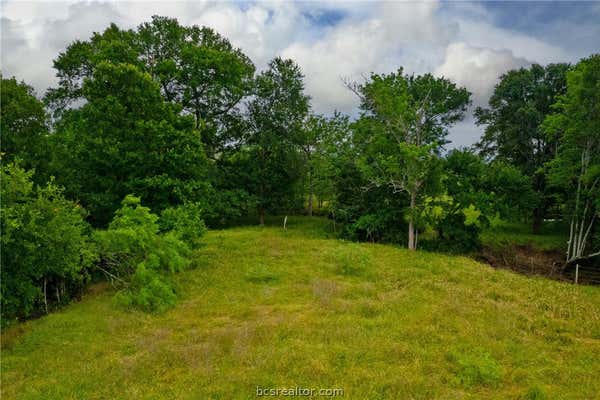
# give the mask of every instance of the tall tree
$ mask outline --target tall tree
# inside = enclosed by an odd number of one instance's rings
[[[478,124],[486,126],[484,134],[477,147],[484,156],[505,161],[518,167],[526,175],[531,177],[533,190],[537,193],[538,202],[533,209],[532,222],[532,229],[534,233],[540,232],[543,220],[552,202],[552,197],[547,188],[547,182],[544,164],[553,158],[556,153],[558,142],[558,137],[547,135],[541,127],[545,117],[555,112],[552,107],[559,96],[566,92],[566,73],[569,68],[569,64],[550,64],[545,67],[535,64],[528,68],[510,71],[503,75],[489,101],[489,108],[477,108],[475,114]]]
[[[361,99],[361,116],[354,126],[356,139],[362,148],[362,155],[359,164],[371,183],[376,186],[389,186],[394,193],[405,193],[409,195],[408,225],[408,249],[416,250],[415,223],[418,205],[424,193],[434,188],[439,180],[439,155],[448,132],[448,127],[462,119],[470,101],[470,94],[465,88],[459,88],[447,79],[434,77],[430,74],[420,76],[405,75],[400,68],[396,73],[378,75],[373,73],[369,80],[363,84],[350,84],[349,86]]]
[[[547,117],[544,123],[545,132],[552,137],[558,137],[558,154],[548,165],[550,185],[555,189],[559,189],[564,196],[566,216],[570,221],[569,241],[567,251],[567,262],[572,261],[590,254],[600,255],[600,241],[592,241],[592,235],[597,228],[600,217],[600,55],[596,54],[579,62],[567,75],[567,92],[561,96],[555,106],[557,113]],[[596,247],[589,248],[591,244]]]
[[[236,108],[251,88],[254,66],[247,56],[232,46],[228,40],[209,28],[194,26],[181,26],[176,19],[154,16],[150,22],[143,23],[135,30],[123,30],[112,23],[103,33],[94,33],[89,41],[77,41],[68,46],[67,50],[59,55],[54,64],[60,84],[48,92],[46,99],[51,108],[59,114],[65,109],[84,97],[83,88],[84,79],[91,77],[99,64],[103,62],[131,64],[148,73],[158,84],[165,100],[178,104],[183,113],[194,115],[196,128],[202,127],[204,144],[208,154],[213,157],[227,144],[232,134],[229,128],[238,113]]]
[[[45,170],[47,157],[46,151],[48,130],[47,115],[42,102],[36,98],[33,88],[22,82],[18,82],[14,77],[9,79],[1,79],[0,91],[1,95],[0,120],[0,129],[2,137],[0,144],[0,154],[4,163],[13,161],[17,158],[21,160],[21,165],[28,169],[35,168],[37,173],[41,173],[40,169]]]
[[[308,197],[307,212],[310,217],[313,213],[314,200],[316,194],[321,204],[325,196],[332,196],[334,183],[334,158],[339,155],[340,146],[343,146],[343,142],[349,131],[348,117],[336,112],[329,118],[319,115],[312,115],[305,121],[300,138],[300,147],[304,158],[306,187]]]
[[[101,63],[96,67],[92,77],[86,79],[82,89],[86,104],[79,109],[69,111],[57,127],[57,131],[53,138],[56,144],[55,166],[57,178],[66,188],[69,195],[80,200],[90,212],[95,225],[103,225],[107,223],[125,195],[132,193],[143,198],[144,202],[156,210],[188,200],[198,200],[199,193],[206,189],[205,175],[206,164],[198,132],[191,117],[176,115],[176,106],[165,102],[161,96],[158,84],[133,65]]]
[[[264,224],[264,217],[267,209],[281,208],[282,203],[289,201],[293,186],[299,180],[301,164],[298,149],[302,132],[302,124],[309,112],[309,98],[304,92],[303,76],[299,67],[291,60],[276,58],[270,62],[268,69],[257,76],[255,84],[254,96],[247,106],[248,129],[246,143],[254,161],[251,167],[252,183],[250,191],[257,196],[260,225]]]

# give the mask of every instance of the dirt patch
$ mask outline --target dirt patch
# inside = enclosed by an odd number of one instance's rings
[[[540,250],[528,245],[513,245],[501,249],[497,249],[489,247],[484,247],[481,252],[478,258],[496,268],[508,269],[523,274],[533,276],[543,276],[552,279],[564,281],[572,280],[569,274],[564,269],[564,256],[561,252],[555,251],[546,251]]]

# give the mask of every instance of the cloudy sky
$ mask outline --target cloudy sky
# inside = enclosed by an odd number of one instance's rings
[[[306,86],[316,112],[328,114],[337,110],[356,116],[357,99],[342,85],[342,78],[358,79],[371,72],[389,72],[403,66],[407,72],[422,73],[429,72],[452,79],[472,91],[475,105],[485,105],[500,73],[533,63],[571,62],[600,51],[600,2],[407,2],[343,1],[278,2],[88,1],[36,1],[32,2],[3,0],[1,4],[1,69],[5,76],[15,76],[34,86],[39,96],[56,83],[51,61],[73,40],[89,38],[93,31],[101,31],[112,21],[125,28],[132,28],[156,14],[176,17],[184,24],[208,25],[229,38],[234,45],[241,48],[261,70],[275,56],[291,57],[301,66],[306,76]],[[450,138],[455,146],[469,145],[477,140],[481,132],[470,116],[452,129]]]

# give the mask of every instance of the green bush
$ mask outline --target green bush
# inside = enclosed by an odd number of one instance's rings
[[[49,307],[67,302],[80,292],[88,277],[87,269],[93,262],[96,256],[94,247],[89,238],[90,228],[84,219],[85,211],[79,205],[64,198],[62,190],[51,182],[44,187],[35,188],[31,180],[33,172],[25,170],[12,163],[1,167],[1,193],[2,201],[1,224],[2,234],[1,238],[2,252],[1,285],[2,327],[13,321],[48,311]]]
[[[170,275],[183,270],[189,266],[190,247],[183,239],[194,240],[205,230],[202,221],[194,217],[193,208],[184,206],[176,209],[166,209],[161,218],[163,233],[160,233],[158,216],[151,213],[149,208],[142,206],[139,197],[127,195],[122,203],[122,207],[116,212],[113,220],[106,231],[97,231],[94,236],[100,252],[102,261],[97,265],[110,279],[121,284],[124,288],[118,295],[117,299],[119,303],[137,308],[149,312],[161,312],[176,304],[176,292],[171,282]],[[192,217],[191,224],[186,222],[186,216]]]
[[[150,255],[148,259],[138,265],[135,272],[132,277],[128,289],[117,294],[117,302],[123,305],[137,308],[147,312],[164,312],[175,304],[177,296],[173,287],[166,277],[159,272],[160,266],[160,259],[154,255]]]
[[[191,245],[195,244],[206,231],[206,227],[202,218],[202,209],[200,205],[196,203],[189,203],[180,206],[163,210],[160,217],[159,223],[161,232],[172,231],[182,240]]]

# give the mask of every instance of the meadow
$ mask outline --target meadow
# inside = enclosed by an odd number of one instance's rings
[[[115,305],[115,290],[105,283],[92,286],[83,299],[49,315],[10,327],[2,333],[2,399],[255,399],[257,388],[342,388],[344,399],[595,399],[600,391],[600,287],[575,285],[498,270],[470,258],[421,251],[417,252],[389,245],[347,242],[334,238],[329,220],[292,216],[284,231],[278,218],[269,219],[265,227],[239,227],[209,231],[193,254],[193,268],[174,276],[180,299],[176,306],[163,314],[148,314]]]

